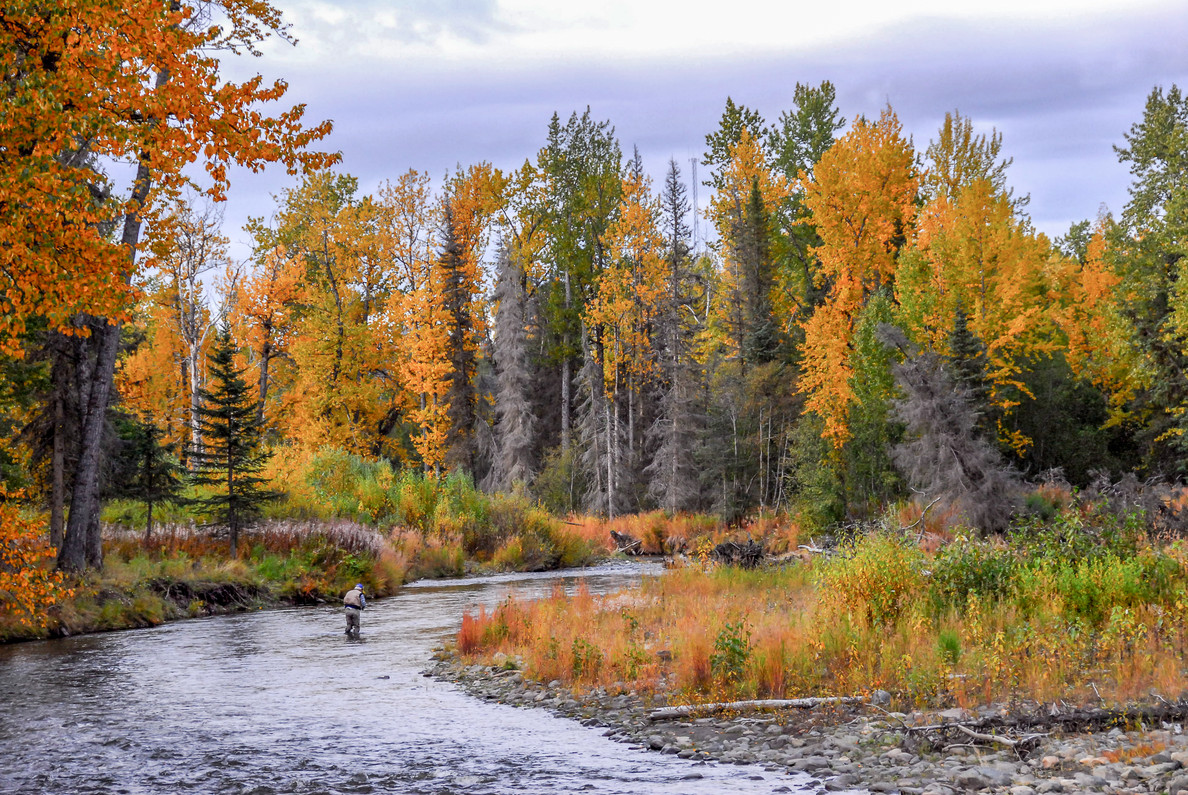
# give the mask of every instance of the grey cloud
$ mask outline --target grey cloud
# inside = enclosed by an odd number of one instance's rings
[[[1156,84],[1188,83],[1188,15],[1147,12],[1051,26],[984,25],[925,19],[892,28],[862,42],[783,55],[720,60],[691,58],[556,65],[535,70],[496,62],[479,68],[446,63],[410,69],[391,62],[296,70],[286,74],[294,100],[309,102],[309,117],[336,119],[332,146],[344,151],[344,168],[359,177],[365,190],[414,166],[438,178],[455,165],[487,160],[502,168],[515,168],[543,145],[547,123],[554,110],[563,116],[590,105],[595,116],[612,120],[626,151],[638,144],[648,169],[659,179],[670,155],[688,172],[687,158],[700,155],[728,95],[773,119],[790,106],[794,84],[833,80],[843,116],[876,115],[889,101],[920,149],[933,136],[947,110],[959,109],[987,133],[992,125],[1004,134],[1005,150],[1016,159],[1009,178],[1018,192],[1032,194],[1029,210],[1040,230],[1060,235],[1073,220],[1095,216],[1102,201],[1117,213],[1125,202],[1128,177],[1111,148],[1141,115],[1145,97]],[[268,194],[286,182],[282,177],[245,178],[235,187],[227,214],[229,225],[245,215],[270,213]]]
[[[395,11],[397,16],[396,39],[403,42],[432,43],[444,34],[451,34],[459,38],[477,43],[485,43],[495,30],[507,30],[509,26],[498,18],[496,0],[396,0],[382,4],[385,8]]]

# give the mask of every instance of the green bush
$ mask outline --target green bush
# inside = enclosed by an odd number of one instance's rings
[[[751,655],[750,632],[744,620],[733,623],[726,623],[715,640],[714,651],[710,658],[711,671],[729,685],[742,681],[746,667]]]
[[[926,559],[918,547],[904,539],[880,533],[862,537],[842,549],[840,555],[827,562],[818,575],[823,604],[834,608],[845,614],[863,618],[872,624],[893,624],[903,611],[923,590],[925,583],[924,571]]]
[[[974,594],[996,600],[1008,597],[1016,564],[1016,557],[1010,550],[966,536],[960,536],[939,551],[932,561],[929,591],[934,607],[939,611],[950,608],[962,609],[967,603],[970,595]]]

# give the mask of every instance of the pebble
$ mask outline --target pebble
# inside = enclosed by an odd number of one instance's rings
[[[1012,749],[984,746],[936,750],[906,742],[901,727],[1005,714],[1005,705],[984,705],[972,711],[955,708],[936,712],[851,714],[844,725],[817,724],[806,732],[795,719],[786,722],[777,715],[712,716],[683,721],[649,722],[649,709],[665,704],[663,695],[647,701],[621,683],[583,693],[568,692],[557,679],[543,686],[510,669],[523,661],[505,656],[496,666],[460,666],[444,653],[426,674],[458,683],[475,696],[519,706],[542,708],[602,729],[602,735],[635,748],[676,756],[702,764],[710,760],[741,765],[762,764],[767,771],[790,771],[798,777],[792,789],[837,792],[861,790],[888,795],[1027,795],[1113,793],[1188,795],[1188,737],[1178,725],[1145,732],[1126,732],[1117,727],[1107,732],[1049,736],[1023,760]],[[873,699],[889,705],[890,695],[876,690]],[[807,775],[820,778],[804,785]]]

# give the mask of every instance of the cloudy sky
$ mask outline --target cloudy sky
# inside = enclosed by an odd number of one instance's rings
[[[291,101],[307,103],[310,120],[333,119],[336,127],[326,147],[343,153],[342,169],[358,177],[363,192],[413,167],[439,178],[454,167],[484,161],[514,169],[542,146],[549,117],[586,109],[613,123],[626,153],[638,145],[647,169],[658,177],[673,156],[688,176],[689,159],[703,155],[705,135],[715,128],[728,95],[773,120],[791,106],[794,84],[833,81],[843,116],[876,115],[889,102],[921,150],[933,136],[946,111],[959,110],[985,132],[1002,131],[1015,192],[1032,196],[1029,212],[1040,231],[1058,236],[1075,220],[1096,216],[1102,203],[1117,213],[1125,202],[1129,176],[1111,149],[1142,113],[1145,99],[1155,85],[1188,85],[1188,5],[1181,0],[1001,0],[975,5],[952,0],[825,1],[727,0],[723,2],[626,0],[278,0],[299,44],[269,44],[262,59],[239,59],[225,73],[236,80],[257,72],[289,81]],[[239,258],[248,252],[241,226],[248,215],[271,215],[272,195],[293,183],[279,168],[261,175],[235,174],[226,213],[226,228]]]

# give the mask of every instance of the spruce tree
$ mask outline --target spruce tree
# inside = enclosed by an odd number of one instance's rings
[[[474,322],[471,314],[470,295],[464,284],[462,251],[458,240],[452,205],[446,202],[441,232],[443,247],[439,263],[444,277],[444,307],[448,316],[449,330],[447,350],[451,367],[447,397],[450,426],[447,437],[446,465],[453,470],[462,470],[473,476],[475,467],[475,448],[474,431],[477,419],[477,394],[475,388],[477,363],[473,341]]]
[[[193,501],[207,517],[209,525],[226,527],[229,533],[231,558],[237,557],[240,531],[259,516],[262,505],[281,496],[276,492],[263,488],[266,480],[258,475],[271,454],[261,451],[262,428],[253,395],[244,378],[244,370],[237,368],[234,361],[235,349],[228,322],[224,320],[219,329],[214,346],[208,358],[209,375],[207,387],[200,390],[201,406],[198,413],[199,432],[203,443],[201,450],[191,450],[192,478],[195,483],[212,487],[210,495]]]
[[[530,398],[531,376],[527,332],[527,298],[525,293],[523,269],[503,244],[499,250],[496,283],[493,297],[496,304],[493,341],[497,378],[495,401],[495,453],[487,488],[494,491],[511,490],[517,482],[527,484],[533,477],[533,453],[536,418],[533,412]]]
[[[648,483],[648,495],[662,508],[671,513],[694,508],[700,495],[699,475],[694,454],[702,418],[697,410],[697,383],[692,360],[693,330],[687,320],[692,301],[687,218],[689,210],[685,187],[675,160],[670,160],[662,198],[662,224],[667,243],[668,279],[665,306],[656,321],[654,346],[658,376],[657,417],[646,433],[647,446],[652,452],[651,460],[644,470]]]
[[[170,445],[162,444],[162,432],[151,420],[142,418],[128,418],[121,429],[120,435],[124,445],[117,460],[120,478],[118,484],[119,495],[145,503],[147,512],[145,539],[146,544],[150,541],[153,527],[153,509],[155,505],[178,502],[183,484],[182,479],[183,468],[174,455]]]

